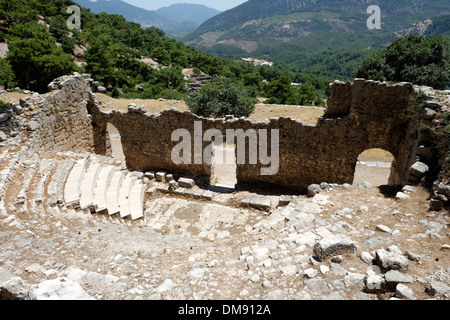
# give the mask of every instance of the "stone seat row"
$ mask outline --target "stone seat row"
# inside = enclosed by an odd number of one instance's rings
[[[78,208],[82,210],[88,210],[92,213],[106,213],[111,216],[116,214],[122,218],[129,217],[134,220],[144,217],[144,197],[147,184],[142,181],[137,173],[125,171],[121,167],[105,164],[98,160],[94,159],[83,159],[72,162],[70,172],[66,171],[67,175],[66,181],[63,190],[63,204],[68,207]],[[64,181],[64,176],[59,179]]]

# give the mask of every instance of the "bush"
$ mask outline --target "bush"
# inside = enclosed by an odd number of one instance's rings
[[[204,86],[197,92],[196,92],[188,99],[187,103],[190,111],[197,115],[207,117],[223,117],[227,115],[233,115],[236,117],[247,117],[254,111],[257,100],[242,85],[234,83],[227,79],[223,78],[218,78]]]
[[[114,98],[118,98],[120,97],[120,93],[118,89],[116,88],[114,88],[111,93],[111,96]]]

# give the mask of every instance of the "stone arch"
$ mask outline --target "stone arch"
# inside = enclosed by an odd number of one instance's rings
[[[354,176],[353,184],[357,184],[363,181],[367,181],[373,185],[377,186],[394,184],[395,158],[391,152],[380,148],[370,148],[360,153],[357,159]]]

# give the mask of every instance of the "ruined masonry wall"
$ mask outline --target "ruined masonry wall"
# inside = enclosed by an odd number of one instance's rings
[[[77,75],[75,76],[67,76],[59,78],[50,84],[49,88],[54,90],[47,94],[29,97],[20,101],[20,105],[25,111],[21,116],[26,124],[29,135],[28,147],[30,155],[36,153],[43,156],[57,152],[73,151],[76,152],[93,152],[93,138],[92,121],[88,111],[88,104],[93,101],[93,95],[82,76]]]
[[[60,77],[49,85],[50,93],[31,97],[21,101],[23,113],[14,117],[27,133],[27,150],[29,158],[37,153],[41,157],[61,151],[88,152],[106,155],[110,152],[110,143],[106,124],[111,123],[119,130],[128,170],[162,170],[204,176],[211,176],[211,166],[207,164],[176,165],[171,161],[172,150],[180,141],[171,141],[173,130],[186,129],[194,138],[194,123],[201,120],[203,133],[210,129],[217,129],[225,135],[227,130],[267,129],[269,133],[268,144],[270,154],[270,131],[277,128],[281,134],[279,147],[280,163],[278,174],[264,177],[259,170],[265,166],[260,163],[250,165],[247,154],[246,164],[237,164],[237,179],[239,183],[254,183],[263,182],[302,190],[312,183],[352,183],[358,156],[367,149],[382,148],[392,153],[395,158],[390,184],[405,184],[408,178],[409,169],[415,160],[417,135],[407,115],[413,88],[409,83],[390,85],[383,83],[358,79],[353,82],[336,82],[331,85],[331,95],[325,115],[314,125],[308,125],[290,118],[280,118],[263,121],[251,121],[247,119],[212,119],[199,117],[188,112],[175,109],[166,110],[158,114],[149,114],[139,108],[129,108],[128,112],[114,110],[105,112],[92,92],[87,81],[80,75]],[[202,150],[211,143],[203,142]]]
[[[260,172],[261,164],[237,165],[237,182],[246,183],[264,182],[299,189],[303,189],[313,183],[329,182],[334,183],[352,183],[358,156],[365,150],[373,148],[382,148],[392,153],[395,158],[390,184],[406,184],[410,166],[414,163],[417,135],[413,129],[407,114],[413,87],[408,83],[389,85],[385,83],[356,79],[353,83],[334,82],[331,87],[331,95],[325,115],[314,125],[308,125],[290,118],[273,119],[263,122],[252,121],[244,119],[210,119],[198,117],[187,111],[183,112],[175,109],[167,110],[155,115],[133,109],[128,112],[114,110],[106,112],[95,102],[90,110],[93,124],[94,148],[98,153],[105,154],[107,150],[106,126],[108,122],[112,124],[119,130],[128,168],[132,170],[156,170],[161,169],[199,175],[211,175],[211,168],[208,164],[177,165],[173,164],[171,158],[172,149],[180,142],[171,142],[172,132],[177,129],[184,128],[194,137],[194,121],[202,121],[203,132],[209,129],[217,129],[225,134],[226,129],[257,129],[280,129],[280,166],[278,174],[274,176],[262,176]],[[207,146],[209,142],[203,142],[203,149]]]

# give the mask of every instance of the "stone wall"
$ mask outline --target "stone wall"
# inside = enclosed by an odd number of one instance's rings
[[[210,119],[198,117],[187,111],[183,112],[175,109],[167,110],[155,115],[149,114],[138,108],[131,108],[127,111],[104,111],[97,103],[93,103],[90,109],[93,124],[95,149],[98,153],[107,153],[107,140],[106,127],[107,123],[113,124],[120,132],[127,165],[130,170],[155,170],[160,169],[207,176],[211,174],[211,167],[207,163],[175,165],[171,159],[172,150],[180,142],[171,140],[173,130],[184,128],[194,137],[195,122],[201,122],[203,131],[210,129],[217,129],[225,134],[227,129],[241,130],[256,129],[279,130],[279,146],[280,162],[278,174],[271,176],[262,176],[260,169],[265,166],[260,163],[253,164],[237,164],[237,183],[250,183],[265,182],[301,190],[313,183],[329,182],[334,183],[352,183],[358,156],[365,150],[373,148],[381,148],[392,153],[395,158],[395,162],[390,181],[391,184],[406,184],[409,169],[415,160],[417,134],[407,114],[413,89],[412,85],[408,83],[389,85],[385,83],[357,79],[352,83],[336,82],[332,84],[330,101],[324,117],[320,119],[316,125],[308,125],[290,118],[273,119],[263,122],[252,121],[244,119]],[[206,148],[211,142],[202,142],[202,149]],[[194,140],[191,148],[194,150]]]
[[[48,86],[52,91],[43,95],[35,94],[20,101],[20,105],[14,106],[11,118],[4,125],[4,129],[11,137],[19,134],[24,136],[29,157],[37,154],[42,157],[59,152],[71,151],[78,152],[93,152],[93,133],[90,116],[87,107],[94,97],[81,75],[60,77]]]
[[[110,155],[111,147],[107,130],[107,123],[114,125],[119,131],[128,170],[161,170],[201,176],[211,176],[211,166],[203,158],[197,164],[192,154],[191,164],[175,164],[172,160],[172,151],[181,141],[172,141],[173,131],[184,128],[192,138],[190,145],[193,152],[199,146],[201,153],[212,141],[201,141],[196,145],[195,140],[196,129],[201,124],[201,135],[210,129],[216,129],[226,137],[227,130],[254,130],[259,133],[267,129],[267,154],[271,155],[271,131],[279,130],[279,171],[274,175],[262,175],[261,169],[271,166],[261,162],[260,153],[256,163],[252,164],[249,157],[249,139],[245,143],[245,164],[237,163],[237,182],[252,184],[261,182],[303,190],[311,184],[324,182],[335,183],[352,183],[358,156],[367,149],[380,148],[391,152],[395,159],[389,183],[402,185],[407,182],[410,168],[415,161],[418,134],[414,124],[408,116],[410,97],[414,90],[410,83],[390,85],[383,83],[358,79],[351,83],[336,82],[331,85],[331,94],[325,114],[314,126],[289,118],[278,118],[265,121],[253,121],[242,118],[211,119],[199,117],[189,112],[175,109],[166,110],[158,114],[148,114],[145,109],[130,106],[128,112],[115,110],[105,111],[92,92],[88,81],[79,75],[58,78],[49,85],[51,92],[44,95],[36,95],[21,101],[20,110],[14,114],[14,125],[27,131],[27,144],[30,156],[37,152],[40,156],[60,151],[91,152],[103,155]]]

